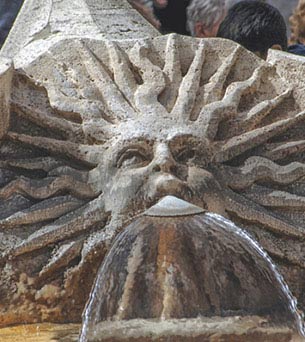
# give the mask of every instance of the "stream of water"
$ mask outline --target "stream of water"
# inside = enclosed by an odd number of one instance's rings
[[[220,215],[212,213],[205,214],[207,223],[209,220],[213,223],[216,223],[226,230],[230,233],[237,234],[241,238],[247,241],[252,248],[260,255],[263,257],[273,272],[283,293],[283,300],[288,300],[289,306],[291,312],[295,318],[296,327],[299,333],[305,338],[304,315],[297,309],[297,300],[292,294],[288,286],[272,261],[268,255],[252,237],[246,232],[238,227],[231,221],[226,219]]]
[[[260,270],[261,277],[267,289],[273,288],[278,297],[278,303],[282,303],[280,310],[274,307],[274,312],[270,314],[270,323],[285,325],[285,324],[296,331],[305,338],[304,322],[303,317],[297,306],[297,300],[291,293],[288,286],[268,255],[252,237],[245,231],[239,228],[232,222],[219,215],[212,213],[199,214],[201,215],[189,216],[192,225],[198,228],[196,229],[191,228],[186,239],[192,239],[196,231],[201,230],[210,234],[216,234],[220,239],[214,241],[215,246],[207,257],[207,259],[202,260],[203,264],[217,249],[221,261],[221,255],[226,255],[230,259],[230,254],[221,253],[229,248],[226,243],[230,243],[230,248],[241,245],[245,255],[251,256],[254,270]],[[135,224],[127,227],[118,238],[109,254],[99,272],[96,283],[93,289],[89,303],[85,311],[80,342],[87,342],[91,333],[98,334],[95,336],[101,336],[99,330],[99,323],[103,323],[103,319],[99,317],[100,307],[106,290],[100,290],[105,282],[104,277],[109,277],[109,270],[113,269],[112,261],[116,260],[114,256],[116,252],[120,252],[121,240],[126,242],[130,238],[134,236],[140,236],[143,222],[138,226]],[[202,242],[204,251],[207,251],[208,245],[206,235],[200,233],[195,237]],[[185,226],[179,227],[185,232],[188,228],[186,223]],[[222,266],[220,266],[219,277],[221,277]],[[252,289],[254,295],[260,292]],[[220,244],[223,249],[215,248]],[[232,258],[237,266],[239,262]],[[200,250],[194,252],[200,255]],[[166,229],[161,223],[162,229]],[[212,271],[217,275],[217,271]],[[143,229],[145,229],[145,220]],[[151,245],[147,244],[146,248]],[[214,258],[218,258],[217,254]]]

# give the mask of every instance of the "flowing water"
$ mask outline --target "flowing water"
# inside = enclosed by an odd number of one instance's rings
[[[197,222],[199,227],[203,230],[209,229],[220,232],[220,236],[227,237],[231,237],[233,241],[239,241],[245,248],[245,253],[251,255],[257,268],[261,270],[262,277],[270,283],[278,294],[283,307],[287,314],[287,322],[284,313],[280,315],[282,320],[277,323],[288,325],[305,338],[305,334],[303,316],[297,308],[297,302],[291,293],[287,285],[275,266],[267,254],[252,237],[243,230],[239,228],[232,222],[219,215],[212,213],[207,213],[194,216],[193,222]],[[113,258],[113,254],[117,253],[117,245],[109,254],[99,272],[98,280],[93,289],[89,303],[85,311],[80,342],[84,342],[88,341],[87,336],[96,331],[97,336],[103,336],[98,333],[98,326],[103,320],[97,318],[97,313],[100,306],[100,302],[101,293],[98,293],[104,281],[101,281],[100,277],[109,277],[108,270]],[[140,228],[135,226],[129,225],[118,238],[117,241],[123,240],[126,241],[133,235],[137,236],[142,228],[140,223]],[[221,244],[225,247],[226,242],[221,242]],[[191,220],[192,215],[188,216]],[[160,215],[166,217],[166,214]],[[183,228],[187,229],[187,225]]]
[[[210,221],[219,225],[230,233],[237,234],[240,238],[245,239],[254,250],[265,259],[269,266],[273,271],[276,278],[282,290],[283,294],[283,300],[288,300],[290,310],[293,315],[295,319],[296,328],[301,335],[305,338],[304,315],[297,309],[297,302],[296,298],[292,294],[288,286],[268,255],[252,237],[243,230],[238,227],[232,222],[226,219],[220,215],[212,213],[206,213],[206,217],[207,223],[210,219]]]

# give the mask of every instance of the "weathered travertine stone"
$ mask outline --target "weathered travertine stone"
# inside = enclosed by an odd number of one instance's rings
[[[50,37],[77,37],[81,38],[90,37],[96,39],[130,39],[151,37],[159,35],[158,31],[151,25],[135,10],[131,7],[127,1],[116,0],[26,0],[25,1],[15,23],[0,53],[0,55],[11,58],[15,56],[23,47],[35,41],[39,40],[39,46],[42,47]]]
[[[13,69],[11,60],[2,58],[0,58],[0,114],[0,140],[6,134],[9,126],[10,112],[10,104],[11,86],[11,82],[13,74]]]
[[[1,141],[0,152],[0,225],[1,243],[0,324],[43,321],[79,321],[98,268],[115,237],[126,224],[166,195],[174,195],[203,208],[229,218],[252,234],[274,259],[299,302],[301,308],[305,308],[305,255],[304,242],[305,160],[303,83],[277,61],[273,67],[232,42],[218,39],[203,40],[173,35],[161,37],[148,25],[135,23],[136,31],[129,31],[134,13],[124,1],[111,2],[103,1],[100,7],[88,1],[69,2],[65,0],[48,2],[27,0],[3,51],[2,56],[12,56],[15,66],[11,94],[10,124]],[[113,19],[109,19],[111,30],[102,18],[110,18],[114,14],[118,22],[126,5],[126,21],[116,29]],[[0,79],[2,89],[9,89],[9,77]],[[8,108],[6,101],[0,105]]]
[[[277,72],[283,79],[287,79],[293,88],[293,93],[298,102],[302,106],[304,102],[305,80],[305,59],[304,57],[288,53],[282,52],[276,50],[270,49],[268,55],[267,61],[276,68]]]

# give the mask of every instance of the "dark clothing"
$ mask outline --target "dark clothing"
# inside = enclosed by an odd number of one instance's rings
[[[0,47],[2,46],[11,28],[19,10],[20,9],[23,2],[23,0],[1,0],[0,3]]]
[[[299,43],[299,44],[290,45],[288,48],[288,52],[290,52],[290,53],[302,56],[305,56],[305,45]]]
[[[190,0],[168,0],[168,5],[164,8],[158,8],[154,6],[154,13],[156,17],[161,23],[161,32],[165,34],[166,33],[174,32],[185,35],[191,35],[186,29],[186,9],[188,5]]]

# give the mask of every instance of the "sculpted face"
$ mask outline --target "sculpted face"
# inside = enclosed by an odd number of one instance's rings
[[[173,133],[168,130],[157,137],[148,138],[141,136],[128,140],[119,140],[113,147],[108,149],[100,166],[101,174],[101,180],[106,208],[111,209],[120,214],[137,213],[157,202],[161,198],[167,195],[173,195],[206,208],[219,204],[212,203],[211,188],[215,194],[221,187],[207,168],[211,157],[207,141],[186,133]]]

